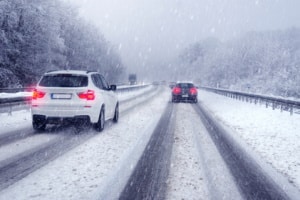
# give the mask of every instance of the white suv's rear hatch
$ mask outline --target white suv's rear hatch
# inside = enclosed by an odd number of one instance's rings
[[[53,109],[59,111],[67,110],[71,110],[78,111],[84,109],[85,104],[86,106],[87,99],[82,99],[79,94],[87,92],[88,82],[88,77],[83,75],[65,74],[52,74],[43,76],[37,87],[33,96],[32,105],[37,106],[44,109]]]

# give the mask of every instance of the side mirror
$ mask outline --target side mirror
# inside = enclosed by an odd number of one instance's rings
[[[116,91],[117,87],[116,85],[110,85],[110,90],[115,91]]]

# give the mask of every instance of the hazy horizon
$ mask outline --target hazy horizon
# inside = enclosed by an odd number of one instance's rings
[[[139,68],[150,68],[156,65],[162,65],[176,57],[179,52],[190,44],[194,43],[208,37],[215,37],[222,41],[224,41],[235,38],[249,31],[259,31],[285,29],[292,27],[300,27],[300,12],[298,12],[300,5],[300,1],[294,0],[250,0],[246,2],[241,0],[230,0],[226,1],[220,0],[134,0],[72,0],[80,8],[80,14],[98,27],[104,35],[106,39],[112,43],[120,52],[123,62],[127,66],[129,71],[139,71]]]

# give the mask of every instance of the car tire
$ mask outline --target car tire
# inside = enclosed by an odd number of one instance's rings
[[[114,115],[113,120],[114,123],[117,123],[119,119],[119,105],[117,102],[117,106],[116,104]]]
[[[46,127],[46,123],[44,123],[39,121],[33,120],[32,123],[33,129],[37,131],[44,131]]]
[[[105,112],[103,106],[100,111],[98,122],[97,121],[94,125],[96,131],[100,132],[104,130],[105,118]]]

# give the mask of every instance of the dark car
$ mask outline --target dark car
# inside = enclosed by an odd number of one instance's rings
[[[188,101],[191,102],[196,103],[198,102],[197,95],[198,94],[196,86],[192,83],[186,82],[180,82],[182,83],[177,83],[173,89],[172,90],[172,102]]]

